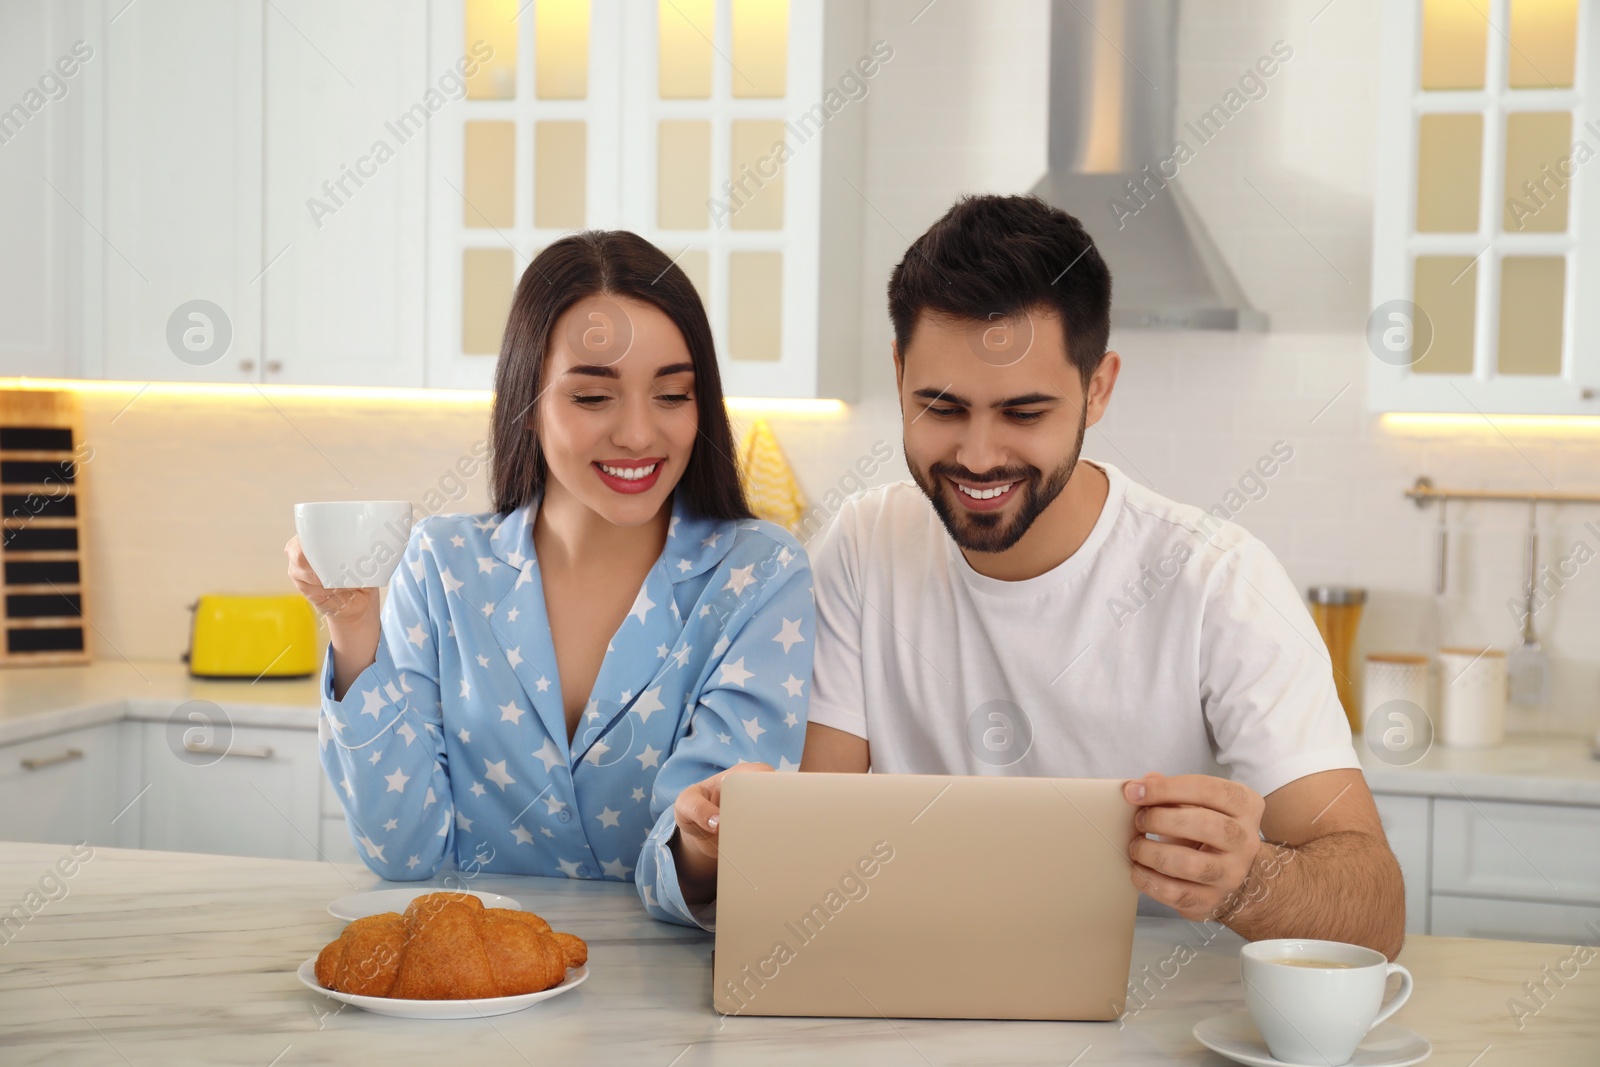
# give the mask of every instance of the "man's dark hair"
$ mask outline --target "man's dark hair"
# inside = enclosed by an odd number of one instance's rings
[[[926,313],[957,320],[991,321],[1039,310],[1060,316],[1070,359],[1086,384],[1107,350],[1112,276],[1079,219],[1032,196],[964,196],[912,244],[892,273],[888,287],[889,309],[899,350],[903,359],[920,318]]]

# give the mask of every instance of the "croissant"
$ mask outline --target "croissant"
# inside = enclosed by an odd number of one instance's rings
[[[530,912],[507,909],[486,909],[479,898],[466,893],[442,892],[415,897],[403,915],[389,912],[354,920],[319,955],[314,968],[318,982],[326,988],[352,994],[403,999],[471,999],[517,995],[545,990],[563,982],[567,969],[587,962],[587,943],[573,934],[553,932],[544,918]]]

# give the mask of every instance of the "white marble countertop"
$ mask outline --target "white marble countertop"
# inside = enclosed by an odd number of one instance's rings
[[[108,661],[82,666],[0,669],[0,745],[124,718],[164,721],[181,702],[198,699],[217,703],[234,725],[315,729],[318,700],[316,678],[215,681],[190,678],[183,663]],[[1376,759],[1359,736],[1355,744],[1373,792],[1600,806],[1600,760],[1593,759],[1591,738],[1513,735],[1501,747],[1484,750],[1451,750],[1437,744],[1417,763],[1399,768]]]
[[[1499,747],[1488,749],[1450,749],[1436,743],[1420,760],[1408,766],[1392,766],[1376,759],[1360,737],[1355,743],[1370,787],[1374,792],[1447,797],[1600,806],[1600,760],[1593,757],[1592,739],[1554,736],[1512,735]]]
[[[164,720],[174,708],[188,700],[209,700],[223,709],[235,725],[315,729],[318,700],[316,678],[219,681],[190,678],[185,664],[179,662],[106,660],[80,666],[20,667],[0,670],[0,745],[125,718]]]
[[[288,1067],[307,1064],[592,1063],[685,1067],[707,1064],[872,1064],[877,1067],[942,1067],[947,1064],[1223,1064],[1191,1038],[1192,1026],[1213,1014],[1242,1010],[1234,937],[1170,919],[1139,919],[1131,972],[1159,972],[1146,1005],[1120,1022],[1072,1023],[721,1017],[710,1006],[711,935],[651,921],[628,884],[480,875],[470,885],[507,894],[590,942],[590,979],[579,989],[514,1015],[462,1022],[395,1020],[346,1008],[301,986],[293,971],[343,927],[324,910],[327,902],[354,890],[386,885],[362,868],[319,863],[100,848],[42,907],[0,942],[0,1046],[5,1064],[213,1064]],[[1586,968],[1519,1029],[1507,1002],[1572,951],[1553,945],[1412,936],[1401,957],[1418,982],[1412,1000],[1394,1018],[1432,1040],[1435,1064],[1480,1067],[1585,1065],[1600,1063],[1600,975]],[[22,902],[67,846],[7,843],[0,847],[0,903]]]

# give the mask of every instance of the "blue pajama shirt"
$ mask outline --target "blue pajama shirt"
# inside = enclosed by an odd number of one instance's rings
[[[382,610],[377,660],[355,679],[342,700],[334,700],[331,646],[323,664],[320,759],[343,804],[352,839],[367,866],[386,880],[431,878],[447,863],[497,873],[636,881],[646,910],[656,919],[711,928],[710,914],[695,914],[684,902],[668,843],[675,830],[673,803],[681,790],[739,762],[758,761],[796,771],[803,748],[815,637],[811,573],[804,551],[790,534],[770,522],[710,520],[687,513],[675,500],[668,539],[610,644],[571,744],[531,531],[537,501],[505,514],[428,516],[414,525]]]

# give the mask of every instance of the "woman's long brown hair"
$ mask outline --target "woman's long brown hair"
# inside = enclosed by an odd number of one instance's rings
[[[710,325],[703,305],[687,274],[660,250],[631,231],[581,231],[550,244],[533,260],[518,282],[497,365],[491,427],[491,486],[493,510],[502,514],[522,506],[541,494],[549,471],[538,441],[537,398],[556,320],[577,301],[595,295],[626,298],[656,307],[673,321],[686,343],[694,368],[698,415],[697,436],[685,470],[674,490],[692,513],[713,519],[747,519],[752,517],[741,486]],[[534,413],[534,430],[527,429],[529,412]]]

